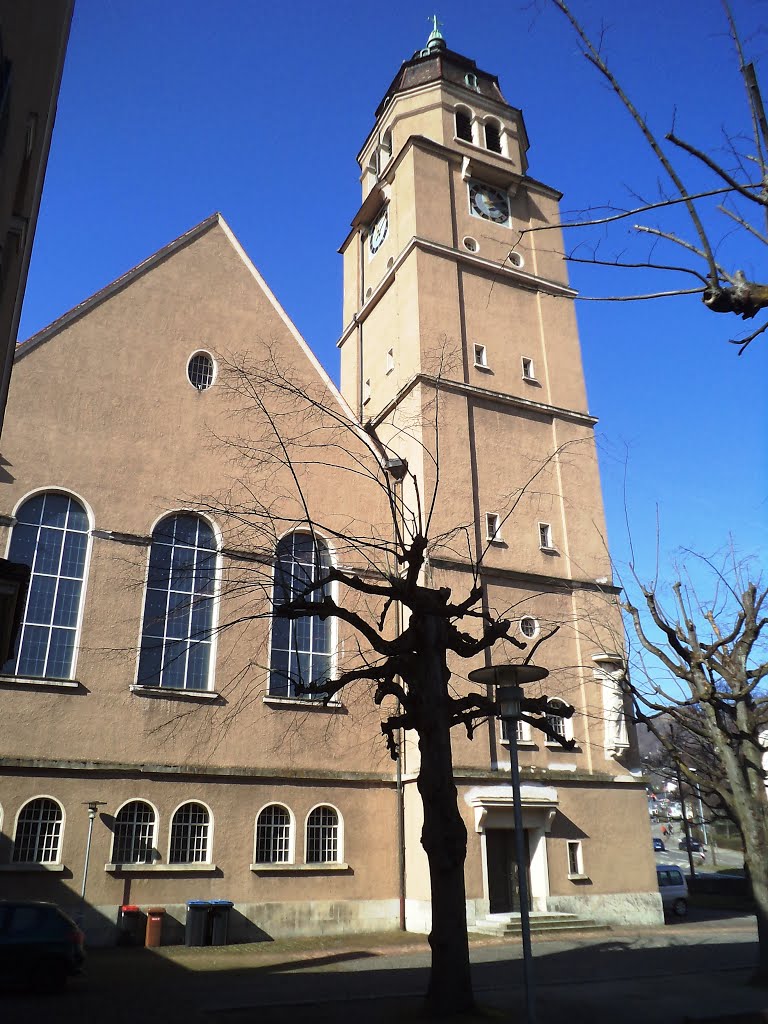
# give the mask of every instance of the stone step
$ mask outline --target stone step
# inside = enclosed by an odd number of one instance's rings
[[[607,925],[599,924],[589,919],[580,917],[574,914],[532,914],[530,918],[531,934],[558,931],[600,931],[609,930]],[[477,920],[474,926],[470,927],[469,932],[492,935],[498,937],[511,937],[518,936],[521,931],[521,919],[519,914],[512,914],[505,917],[494,917]]]

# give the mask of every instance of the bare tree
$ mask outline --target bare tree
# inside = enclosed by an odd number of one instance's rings
[[[682,575],[672,586],[668,605],[656,584],[642,585],[636,578],[643,600],[639,607],[627,599],[624,607],[640,646],[634,659],[632,676],[625,683],[635,708],[635,717],[653,733],[667,757],[692,787],[700,786],[712,811],[724,813],[737,825],[744,843],[745,863],[751,879],[757,912],[760,953],[758,976],[768,982],[768,794],[764,764],[768,718],[768,698],[761,687],[768,673],[766,654],[768,588],[759,580],[751,580],[732,555],[722,568],[704,559],[714,581],[711,596],[705,600]]]
[[[674,128],[674,113],[670,112],[671,128],[661,137],[630,96],[604,56],[604,31],[591,37],[566,0],[550,0],[569,21],[581,42],[583,54],[608,84],[645,140],[660,171],[657,200],[642,199],[640,185],[633,186],[635,200],[630,208],[594,207],[560,226],[579,233],[579,243],[563,256],[571,262],[658,272],[666,283],[659,289],[633,295],[617,289],[614,294],[600,297],[599,301],[631,301],[677,295],[698,295],[711,312],[735,314],[748,321],[768,308],[768,282],[750,280],[743,269],[724,266],[717,256],[724,234],[737,233],[739,258],[746,262],[756,253],[764,260],[764,246],[768,245],[768,123],[755,64],[748,59],[728,0],[720,0],[745,90],[745,103],[741,119],[736,111],[725,132],[725,158],[722,152],[722,140],[709,139],[700,147],[681,137]],[[599,242],[590,241],[589,229],[607,230],[632,218],[634,231],[651,242],[644,259],[630,260],[624,252],[615,256],[602,255]],[[749,334],[731,341],[739,346],[739,354],[768,327],[768,320]],[[678,229],[678,220],[664,221],[667,216],[675,217],[682,209],[689,229]],[[672,260],[656,253],[666,249],[683,255]],[[690,287],[675,283],[684,279],[692,283]],[[599,300],[596,296],[580,296],[585,299]]]
[[[430,493],[393,447],[383,444],[371,427],[363,428],[322,385],[309,383],[273,356],[263,361],[232,358],[221,377],[233,403],[233,435],[220,439],[232,463],[235,480],[227,493],[197,504],[226,523],[229,560],[224,587],[229,613],[220,629],[233,629],[248,621],[300,622],[310,617],[336,620],[346,639],[335,675],[300,674],[294,692],[328,702],[351,684],[370,684],[374,703],[382,708],[381,733],[394,759],[407,730],[417,734],[420,759],[417,783],[423,806],[422,842],[430,868],[432,912],[432,965],[426,1002],[436,1015],[452,1013],[473,1006],[467,934],[464,870],[468,834],[458,808],[452,765],[451,730],[461,725],[471,739],[476,726],[498,712],[490,687],[478,692],[455,667],[500,645],[519,658],[525,644],[512,636],[511,608],[500,614],[487,608],[482,578],[483,546],[476,547],[472,521],[438,527],[440,482],[437,397],[434,401],[431,446],[418,441],[414,432],[401,429],[400,442],[419,449],[430,470]],[[432,585],[430,558],[447,551],[469,559],[468,591],[454,598],[448,588]],[[573,747],[547,724],[547,711],[569,718],[574,709],[541,696],[526,701],[524,720],[566,748]],[[356,517],[349,502],[321,504],[316,484],[321,479],[327,495],[329,477],[336,479],[335,493],[354,488],[363,494],[367,518]],[[551,461],[563,456],[562,448],[518,483],[500,517],[502,522],[537,484]],[[280,537],[299,529],[312,538],[312,555],[302,563],[295,556],[280,557]],[[526,653],[527,662],[558,627],[553,626]],[[337,557],[328,559],[321,537],[331,540]]]

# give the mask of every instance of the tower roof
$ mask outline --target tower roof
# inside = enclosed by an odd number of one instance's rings
[[[377,108],[375,116],[379,117],[390,98],[395,94],[433,82],[442,80],[467,89],[468,93],[484,96],[495,101],[508,105],[501,92],[497,76],[479,69],[475,61],[449,49],[440,29],[436,14],[432,19],[433,27],[424,48],[416,51],[410,60],[404,61]]]

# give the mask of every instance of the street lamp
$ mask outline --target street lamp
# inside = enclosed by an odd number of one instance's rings
[[[468,674],[471,681],[495,686],[500,712],[499,716],[505,724],[509,743],[513,797],[514,836],[521,910],[521,923],[527,1020],[529,1024],[535,1024],[535,997],[530,929],[529,893],[523,829],[518,752],[517,724],[520,719],[524,696],[522,685],[543,679],[549,675],[548,670],[531,664],[508,664],[477,669]]]
[[[90,854],[94,822],[98,807],[105,804],[105,801],[93,800],[94,801],[84,802],[88,809],[89,819],[88,835],[85,856],[85,860],[83,877],[81,889],[81,906],[80,915],[81,919],[80,923],[81,929],[84,921],[85,897]]]

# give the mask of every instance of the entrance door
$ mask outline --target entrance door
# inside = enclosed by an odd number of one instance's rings
[[[521,908],[519,874],[515,853],[514,831],[510,829],[488,829],[486,833],[486,844],[490,909],[490,913],[502,913],[519,912]],[[528,833],[524,830],[524,856],[530,908],[530,886]]]

